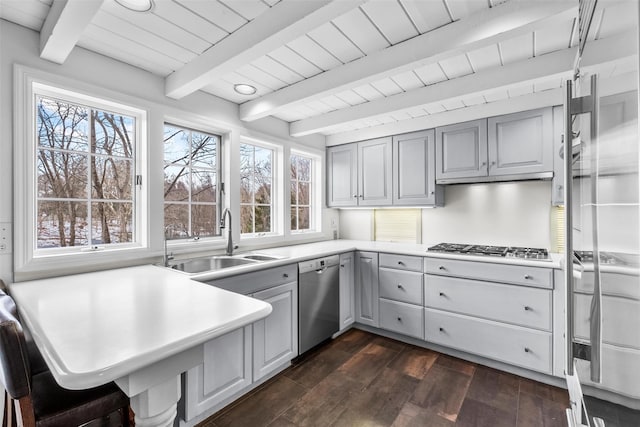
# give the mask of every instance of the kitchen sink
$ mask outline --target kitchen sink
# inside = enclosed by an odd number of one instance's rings
[[[251,259],[243,257],[219,256],[213,256],[215,257],[198,258],[186,260],[183,262],[173,264],[169,267],[183,272],[192,274],[218,270],[227,268],[256,263],[260,261],[255,259]]]
[[[248,254],[244,255],[240,255],[241,258],[250,260],[263,261],[268,261],[282,259],[282,257],[269,255],[261,254]]]

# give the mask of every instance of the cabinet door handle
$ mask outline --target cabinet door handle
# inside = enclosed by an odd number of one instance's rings
[[[491,166],[495,166],[496,165],[496,161],[492,161],[490,164]]]
[[[529,306],[524,306],[524,310],[527,311],[533,311],[533,309]]]
[[[439,292],[439,296],[444,297],[446,297],[446,294],[442,292]]]
[[[286,273],[284,274],[283,275],[284,278],[288,278],[290,276]]]
[[[481,165],[483,167],[487,165],[487,162],[482,162]]]
[[[359,198],[363,198],[363,195],[359,195]]]
[[[403,287],[401,283],[400,282],[397,286],[398,289],[403,289]]]
[[[444,332],[444,328],[443,327],[439,327],[439,331],[442,332]]]
[[[343,268],[346,266],[343,264],[341,264],[340,267]]]
[[[534,278],[531,275],[525,274],[524,277],[525,280],[530,280]]]
[[[527,347],[525,347],[524,350],[526,353],[530,353],[532,351]]]
[[[397,321],[400,322],[402,322],[402,318],[401,317],[397,317]]]
[[[430,194],[430,195],[434,195],[435,193],[435,191],[431,191]]]
[[[443,271],[447,269],[445,267],[441,265],[441,266],[438,267],[438,269]]]

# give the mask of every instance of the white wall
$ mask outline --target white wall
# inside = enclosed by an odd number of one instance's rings
[[[179,115],[183,117],[198,116],[200,121],[215,122],[216,127],[232,129],[237,133],[249,132],[255,135],[265,135],[292,146],[301,144],[324,152],[325,139],[321,135],[297,139],[289,137],[288,123],[272,118],[266,118],[247,125],[239,120],[238,105],[199,91],[179,101],[164,97],[164,79],[137,68],[81,48],[76,47],[63,65],[58,65],[39,58],[39,33],[0,19],[0,222],[13,222],[13,176],[14,172],[13,157],[14,134],[13,129],[13,107],[14,65],[17,64],[49,73],[84,84],[92,85],[139,100],[149,111],[151,141],[162,135],[162,125],[165,115]],[[0,254],[0,278],[7,282],[13,281],[13,254]],[[152,218],[152,249],[161,249],[162,233],[155,237],[154,229],[161,229],[160,220]],[[151,148],[149,157],[152,163],[160,159],[162,150]],[[153,180],[161,179],[161,172],[151,170]],[[154,194],[161,194],[161,185],[160,189]],[[21,237],[14,235],[14,240]]]
[[[551,248],[550,226],[551,198],[551,181],[523,181],[504,183],[449,185],[445,187],[445,207],[422,210],[422,242],[427,245],[443,242]],[[340,210],[340,237],[348,239],[373,240],[373,210],[349,210]]]

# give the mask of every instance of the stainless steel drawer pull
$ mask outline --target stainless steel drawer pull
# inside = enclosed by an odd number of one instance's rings
[[[524,310],[527,311],[533,311],[533,310],[532,308],[528,306],[524,306]]]
[[[524,350],[526,353],[530,353],[531,351],[529,348],[525,347]]]
[[[357,195],[353,195],[353,198],[357,198],[358,196]]]
[[[439,270],[446,270],[446,268],[445,267],[441,265],[441,266],[438,267]]]
[[[402,284],[398,284],[397,287],[399,289],[403,289],[403,288]]]
[[[346,266],[343,264],[341,264],[340,267],[343,268]]]
[[[439,292],[439,296],[444,297],[446,296],[446,294],[442,292]]]
[[[444,332],[444,328],[440,327],[439,326],[439,331],[442,332]]]
[[[529,280],[534,278],[530,275],[526,274],[525,276],[524,274],[524,279]]]
[[[405,265],[403,261],[398,261],[398,265]]]
[[[402,322],[402,318],[401,317],[397,317],[397,320],[400,322]]]
[[[290,276],[286,273],[284,274],[283,275],[284,278],[288,278]]]

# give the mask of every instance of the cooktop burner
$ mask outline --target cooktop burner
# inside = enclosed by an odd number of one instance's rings
[[[448,243],[441,243],[427,249],[428,251],[450,253],[473,255],[501,257],[509,257],[542,260],[551,260],[546,249],[538,248],[516,247],[494,246]]]

